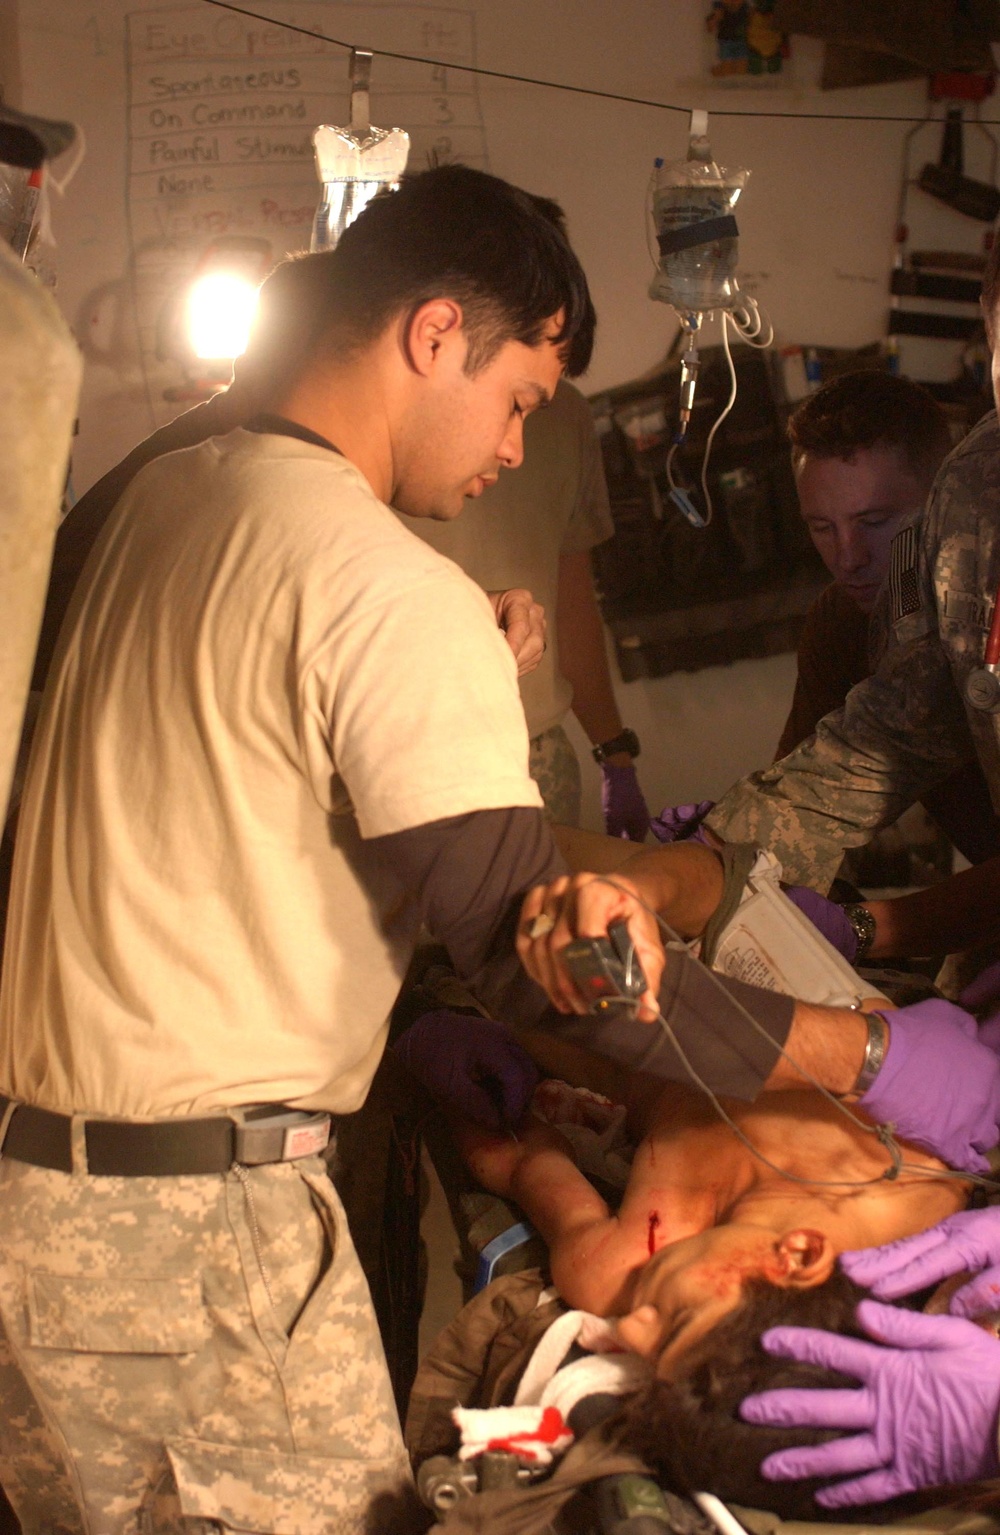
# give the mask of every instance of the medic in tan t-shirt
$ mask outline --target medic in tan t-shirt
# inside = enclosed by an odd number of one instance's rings
[[[650,1020],[665,970],[679,1035],[701,1023],[681,980],[694,970],[687,954],[666,956],[657,931],[662,865],[568,885],[527,770],[527,736],[512,657],[484,593],[400,526],[389,504],[416,517],[449,518],[522,458],[522,420],[589,361],[594,315],[581,268],[546,207],[494,177],[455,165],[417,175],[369,205],[333,251],[301,258],[314,319],[258,416],[236,431],[147,465],[132,482],[95,543],[61,632],[44,699],[21,811],[0,1000],[0,1354],[6,1412],[0,1415],[0,1480],[25,1528],[166,1529],[187,1518],[254,1530],[310,1523],[357,1533],[371,1526],[371,1504],[409,1474],[369,1297],[320,1151],[333,1113],[362,1103],[386,1037],[386,1018],[421,923],[448,946],[457,970],[492,1011],[523,1024],[575,1003],[559,951],[572,931],[593,937],[626,919],[649,983],[640,1014]],[[748,1010],[762,997],[771,1041],[746,1080],[758,1091],[793,1023],[793,1002],[728,982],[736,996],[712,999],[718,1030],[746,1031]],[[836,1072],[851,1085],[864,1059],[866,1027],[855,1014],[812,1011],[794,1021],[838,1038]],[[952,1060],[974,1047],[957,1030]]]

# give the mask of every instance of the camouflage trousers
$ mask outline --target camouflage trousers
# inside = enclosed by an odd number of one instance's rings
[[[562,726],[557,725],[530,740],[529,773],[537,785],[542,796],[547,817],[558,824],[577,826],[580,819],[582,791],[580,765],[570,739]]]
[[[59,1173],[3,1158],[0,1167],[0,1477],[27,1535],[171,1535],[221,1528],[295,1535],[358,1535],[397,1528],[388,1510],[407,1495],[408,1468],[369,1294],[348,1234],[342,1206],[319,1158],[207,1176],[115,1178]]]

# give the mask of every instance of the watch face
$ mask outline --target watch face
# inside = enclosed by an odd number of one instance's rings
[[[593,754],[598,763],[602,762],[612,755],[623,752],[634,758],[640,754],[640,747],[638,737],[633,730],[626,728],[617,736],[605,742],[594,748]]]

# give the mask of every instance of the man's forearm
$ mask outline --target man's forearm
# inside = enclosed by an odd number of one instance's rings
[[[556,628],[560,669],[573,688],[573,711],[589,739],[595,744],[609,740],[621,732],[622,723],[609,671],[603,624],[595,596],[589,551],[561,556],[556,611]]]
[[[576,828],[555,826],[552,831],[557,845],[573,872],[587,871],[612,877],[618,869],[636,884],[643,899],[684,938],[700,936],[722,897],[724,880],[722,863],[717,853],[698,843],[683,842],[665,846],[638,849],[627,841]]]
[[[815,735],[782,761],[745,779],[728,791],[705,821],[725,841],[756,841],[779,857],[787,880],[825,890],[836,873],[844,849],[865,843],[873,831],[896,820],[905,808],[967,760],[968,727],[947,661],[936,635],[889,653],[875,674],[850,692],[843,710],[822,719]]]
[[[850,1009],[825,1007],[796,1002],[790,1029],[784,1047],[764,1085],[765,1092],[796,1089],[817,1084],[838,1095],[848,1094],[857,1079],[863,1063],[868,1031],[863,1013]]]
[[[629,858],[623,869],[648,904],[683,938],[700,937],[723,896],[724,874],[722,860],[714,850],[693,842],[682,843],[643,850]]]
[[[916,956],[952,953],[994,939],[1000,931],[1000,858],[995,858],[923,890],[889,900],[865,902],[876,922],[875,938],[869,951],[869,957]]]
[[[658,997],[663,1022],[647,1022],[637,1017],[621,1017],[608,1013],[547,1013],[538,1018],[536,1026],[592,1053],[604,1056],[626,1068],[663,1080],[707,1085],[713,1092],[751,1102],[756,1098],[774,1072],[781,1047],[785,1045],[796,1007],[791,998],[712,973],[679,946],[669,948]]]

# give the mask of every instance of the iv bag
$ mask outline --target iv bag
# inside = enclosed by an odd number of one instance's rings
[[[369,127],[360,132],[352,128],[321,125],[313,135],[318,177],[323,185],[323,194],[314,219],[310,249],[316,251],[334,248],[343,233],[379,190],[397,187],[406,165],[410,144],[409,136],[404,130]]]
[[[707,137],[693,136],[686,159],[659,164],[654,171],[652,183],[652,212],[660,253],[658,268],[649,288],[649,297],[673,306],[683,318],[715,310],[727,310],[741,300],[736,279],[738,232],[733,210],[750,172],[743,168],[723,169],[714,162]]]

